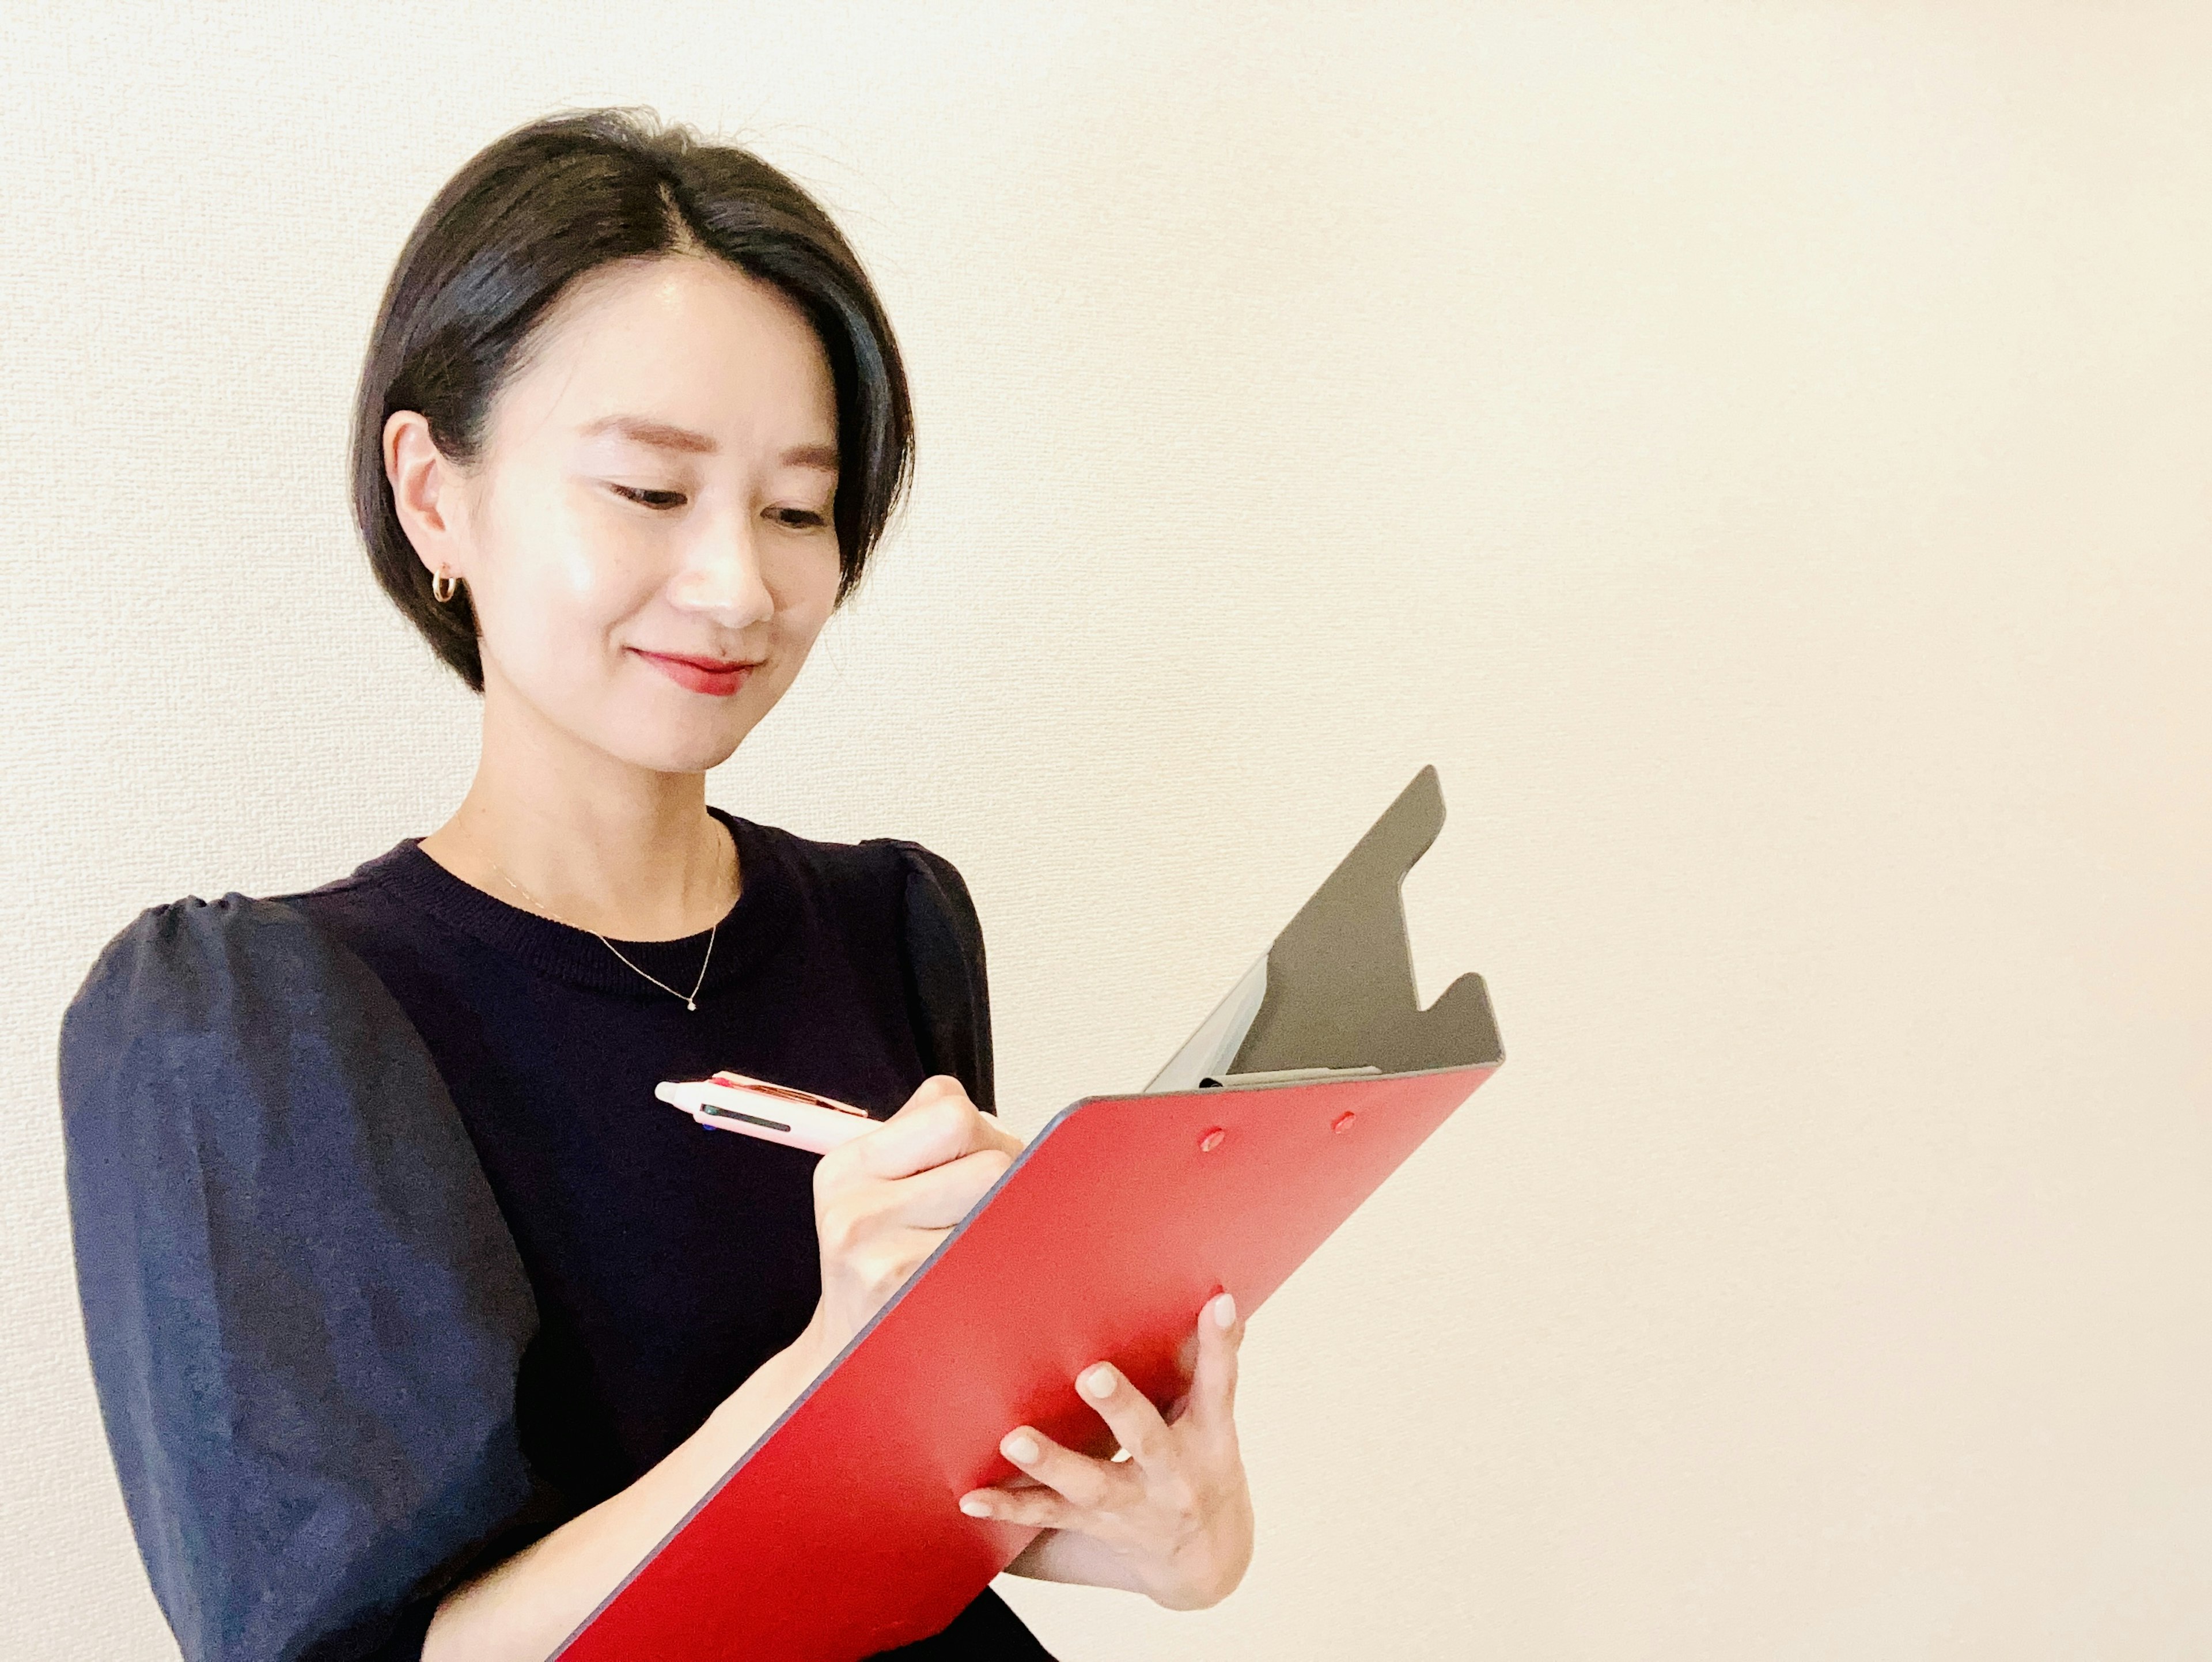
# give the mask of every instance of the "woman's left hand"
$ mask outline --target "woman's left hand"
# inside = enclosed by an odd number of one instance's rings
[[[1066,1448],[1030,1427],[1016,1428],[1001,1440],[1000,1452],[1029,1479],[972,1490],[960,1500],[967,1514],[1044,1530],[1008,1568],[1041,1579],[1139,1590],[1169,1609],[1199,1609],[1216,1604],[1237,1586],[1251,1557],[1254,1519],[1233,1417],[1237,1353],[1244,1327],[1228,1294],[1210,1300],[1200,1315],[1191,1390],[1167,1418],[1114,1367],[1102,1361],[1076,1376],[1078,1393],[1101,1415],[1128,1458],[1100,1460]]]

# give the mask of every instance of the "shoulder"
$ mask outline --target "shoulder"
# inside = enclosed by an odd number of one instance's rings
[[[756,825],[785,858],[827,889],[839,892],[846,907],[864,903],[872,918],[872,930],[896,943],[904,990],[925,1063],[931,1070],[959,1076],[978,1106],[994,1107],[994,1089],[986,957],[980,919],[967,883],[952,860],[915,840],[880,837],[851,843],[826,843]]]
[[[799,876],[804,886],[849,904],[856,903],[875,910],[888,906],[903,931],[918,920],[940,919],[964,937],[972,936],[980,950],[981,926],[970,890],[956,864],[944,855],[911,839],[878,836],[849,843],[811,838],[779,828],[745,821],[748,831]]]
[[[434,1061],[410,1020],[368,964],[289,904],[233,892],[210,902],[192,896],[144,910],[110,941],[64,1014],[58,1061],[65,1182],[84,1300],[106,1326],[129,1328],[136,1305],[115,1291],[153,1272],[173,1281],[191,1269],[246,1298],[271,1274],[284,1276],[298,1310],[312,1310],[331,1341],[374,1348],[332,1315],[393,1288],[453,1318],[457,1348],[497,1348],[536,1319],[522,1266]]]
[[[231,892],[211,902],[192,895],[144,909],[105,944],[64,1014],[62,1052],[64,1079],[84,1053],[249,1022],[274,1007],[312,1008],[336,988],[357,992],[361,976],[343,947],[290,904]]]
[[[62,1059],[65,1081],[74,1057],[86,1048],[145,1038],[172,1032],[204,1031],[210,1021],[236,1013],[240,997],[301,986],[301,971],[318,965],[325,943],[305,918],[289,906],[232,892],[210,903],[193,895],[144,909],[106,941],[64,1013]]]
[[[341,1197],[410,1187],[432,1208],[479,1179],[465,1133],[422,1037],[376,973],[345,944],[292,904],[231,892],[210,902],[192,895],[142,910],[106,944],[63,1014],[57,1067],[69,1184],[79,1211],[110,1199],[109,1185],[157,1174],[180,1195],[228,1168],[289,1178],[287,1194],[265,1193],[263,1204],[314,1209]]]
[[[404,910],[394,902],[396,877],[406,864],[410,844],[405,841],[315,886],[260,897],[229,890],[211,901],[190,894],[143,909],[106,942],[64,1015],[64,1036],[124,1019],[135,1030],[206,1027],[210,1023],[252,1014],[268,999],[302,1010],[329,1003],[332,994],[383,1015],[394,1014],[362,947],[389,932],[389,921]]]

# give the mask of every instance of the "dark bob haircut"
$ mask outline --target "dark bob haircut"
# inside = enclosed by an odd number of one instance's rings
[[[822,344],[834,379],[841,467],[833,513],[841,558],[840,602],[852,592],[911,477],[914,421],[903,365],[880,301],[851,247],[818,204],[787,175],[744,149],[704,142],[689,128],[626,109],[599,109],[552,116],[509,131],[471,157],[425,210],[396,264],[381,302],[356,395],[351,436],[353,510],[380,585],[472,691],[483,689],[477,623],[466,587],[442,605],[396,514],[381,453],[385,423],[396,410],[420,411],[440,452],[465,466],[480,456],[489,405],[553,301],[576,278],[610,262],[702,251],[777,288],[804,312]]]

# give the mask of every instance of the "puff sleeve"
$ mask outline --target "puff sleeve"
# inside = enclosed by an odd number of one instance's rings
[[[134,1531],[160,1604],[188,1661],[323,1662],[417,1652],[435,1598],[488,1547],[547,1504],[524,1462],[514,1419],[517,1370],[538,1316],[519,1255],[431,1056],[402,1010],[368,965],[289,906],[234,893],[149,908],[108,943],[64,1015],[58,1057],[67,1187],[81,1302],[100,1409]]]
[[[902,858],[905,872],[901,923],[908,997],[927,1068],[958,1078],[977,1107],[995,1113],[994,1057],[984,943],[978,916],[965,882],[952,862],[915,842],[884,838]]]

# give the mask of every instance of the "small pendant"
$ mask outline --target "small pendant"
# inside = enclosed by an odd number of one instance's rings
[[[696,1012],[696,1001],[687,999],[686,1002],[687,1006],[687,1010]]]

